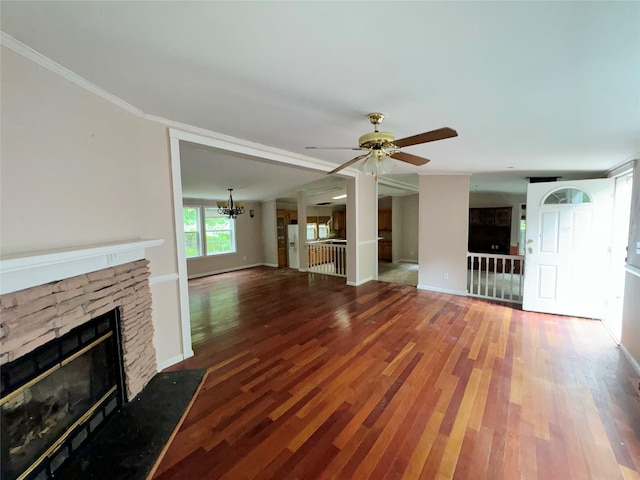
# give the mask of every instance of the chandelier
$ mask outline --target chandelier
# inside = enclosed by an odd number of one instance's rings
[[[229,189],[229,199],[227,202],[223,201],[217,201],[218,213],[222,215],[228,216],[230,218],[236,219],[238,215],[243,214],[245,210],[243,202],[238,202],[234,203],[232,196],[232,188]]]

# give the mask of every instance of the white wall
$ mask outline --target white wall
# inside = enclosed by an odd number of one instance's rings
[[[513,194],[471,192],[469,195],[469,208],[480,207],[512,207],[511,231],[510,242],[510,246],[517,246],[519,241],[519,224],[520,226],[519,210],[520,204],[526,204],[526,194],[521,195]]]
[[[33,252],[39,250],[71,247],[140,238],[164,240],[164,245],[147,250],[152,277],[161,282],[152,284],[154,329],[158,363],[162,365],[182,354],[179,304],[176,285],[177,264],[174,236],[170,161],[167,130],[164,126],[142,119],[119,108],[6,48],[1,46],[1,114],[0,247],[2,255]]]
[[[419,236],[419,194],[401,197],[401,216],[400,247],[399,258],[403,261],[418,262]]]
[[[190,278],[202,276],[254,266],[261,265],[264,261],[262,238],[263,229],[262,222],[262,204],[257,202],[245,202],[245,214],[239,215],[235,222],[236,244],[236,252],[232,253],[207,256],[187,259],[187,273]],[[216,206],[216,201],[201,199],[183,199],[183,205],[193,205]],[[254,209],[254,218],[250,217],[249,210]]]
[[[420,175],[419,213],[419,271],[418,288],[466,295],[468,226],[469,190],[469,175],[434,175],[430,176]]]

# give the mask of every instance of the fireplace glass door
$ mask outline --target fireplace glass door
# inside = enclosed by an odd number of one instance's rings
[[[122,381],[116,310],[79,327],[66,335],[7,365],[2,372],[1,426],[2,432],[2,480],[52,478],[55,471],[84,441],[122,401]]]

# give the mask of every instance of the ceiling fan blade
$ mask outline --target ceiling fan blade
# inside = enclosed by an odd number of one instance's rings
[[[414,165],[419,166],[426,164],[430,162],[430,160],[425,158],[406,153],[406,152],[397,151],[390,154],[391,158],[409,163]]]
[[[356,157],[349,161],[341,165],[328,173],[329,174],[333,174],[349,166],[366,157],[370,154],[369,153],[368,151],[367,153]]]
[[[419,144],[455,137],[458,135],[456,131],[448,127],[444,127],[439,129],[423,133],[397,140],[392,143],[398,147],[404,147]]]
[[[348,150],[367,150],[367,149],[360,147],[320,147],[312,146],[310,147],[305,147],[305,149],[329,149]]]

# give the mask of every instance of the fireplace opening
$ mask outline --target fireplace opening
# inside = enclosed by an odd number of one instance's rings
[[[85,442],[100,425],[126,401],[119,329],[119,315],[117,308],[90,321],[4,366],[1,373],[1,480],[42,480],[54,478],[55,471]]]

